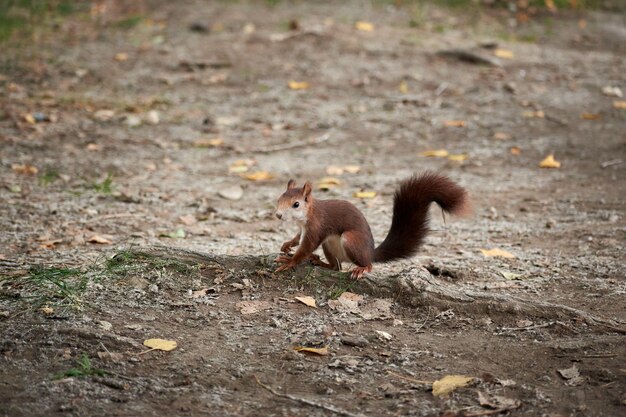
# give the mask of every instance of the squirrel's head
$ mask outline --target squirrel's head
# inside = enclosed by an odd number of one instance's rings
[[[303,187],[297,187],[295,180],[291,179],[287,185],[287,190],[279,197],[275,214],[277,218],[286,221],[295,221],[301,223],[306,222],[308,210],[312,201],[312,186],[310,182],[306,182]]]

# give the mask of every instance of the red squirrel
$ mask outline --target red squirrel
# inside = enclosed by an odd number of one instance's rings
[[[362,213],[351,202],[340,200],[318,200],[313,198],[311,182],[306,182],[303,187],[297,187],[295,180],[289,180],[286,191],[279,197],[275,214],[277,218],[286,221],[295,221],[301,229],[296,236],[282,245],[281,250],[284,254],[277,257],[275,261],[282,264],[275,272],[287,270],[306,260],[310,260],[316,265],[336,270],[341,270],[341,262],[351,262],[356,265],[351,271],[352,278],[359,279],[366,272],[372,271],[372,262],[386,262],[401,258],[408,258],[415,254],[429,231],[429,207],[432,202],[437,203],[444,212],[461,215],[469,210],[468,192],[445,176],[432,172],[426,172],[418,176],[413,176],[403,181],[395,193],[391,227],[384,241],[376,248],[370,227]],[[321,244],[327,262],[323,262],[314,252]],[[294,256],[289,256],[290,248],[298,246]]]

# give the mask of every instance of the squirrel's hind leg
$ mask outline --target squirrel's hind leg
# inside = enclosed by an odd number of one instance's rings
[[[325,256],[328,262],[328,264],[324,265],[326,267],[330,269],[340,271],[341,269],[341,261],[337,258],[339,257],[335,256],[330,245],[326,242],[322,244],[322,248]]]

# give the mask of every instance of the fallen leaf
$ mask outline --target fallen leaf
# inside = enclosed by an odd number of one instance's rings
[[[331,165],[326,168],[326,172],[327,174],[332,176],[336,175],[339,176],[343,174],[344,172],[344,168],[342,167]]]
[[[564,378],[569,380],[572,379],[580,377],[580,373],[575,363],[570,368],[560,369],[557,370],[560,375]]]
[[[32,124],[36,124],[36,120],[34,116],[30,113],[28,113],[24,115],[24,119],[27,123]]]
[[[288,85],[289,89],[294,90],[306,90],[310,88],[310,84],[308,82],[304,81],[296,81],[292,80],[288,82]]]
[[[251,300],[249,301],[243,301],[236,303],[236,307],[239,309],[240,313],[244,315],[253,314],[262,311],[267,310],[272,308],[272,304],[266,301]]]
[[[358,303],[362,301],[363,301],[363,296],[358,294],[349,292],[350,291],[344,291],[338,298],[338,300],[343,300],[350,301]]]
[[[465,127],[466,123],[464,120],[447,120],[443,122],[443,125],[447,127]]]
[[[160,120],[160,118],[159,113],[155,110],[150,110],[146,115],[146,119],[148,122],[149,123],[155,125],[159,124]]]
[[[499,271],[502,276],[507,280],[520,280],[522,276],[522,274],[518,274],[507,271]]]
[[[114,118],[115,114],[116,113],[112,110],[106,109],[102,109],[93,113],[94,118],[100,121],[108,121]]]
[[[447,150],[443,149],[438,149],[440,150],[431,150],[423,151],[418,153],[419,156],[430,157],[447,157],[449,154]]]
[[[215,138],[211,139],[199,139],[194,141],[193,143],[195,147],[203,148],[218,147],[223,146],[224,142],[222,138]]]
[[[252,181],[259,181],[268,180],[274,178],[274,176],[270,173],[266,171],[257,171],[252,173],[243,175],[245,178]]]
[[[554,13],[558,11],[558,10],[554,2],[554,0],[544,0],[544,3],[546,7],[550,12]]]
[[[161,237],[165,237],[175,239],[181,239],[186,237],[186,234],[184,229],[182,228],[178,228],[178,229],[172,232],[168,233],[162,233],[158,236]]]
[[[514,155],[520,155],[522,150],[519,147],[515,146],[510,148],[510,153]]]
[[[376,333],[380,339],[385,340],[392,340],[393,338],[393,336],[387,332],[378,330],[375,330]]]
[[[452,154],[447,156],[447,158],[452,161],[461,162],[466,160],[469,156],[465,154]]]
[[[523,117],[528,118],[545,118],[545,112],[542,110],[539,110],[535,111],[525,111],[522,113]]]
[[[375,29],[374,25],[371,23],[363,21],[357,21],[355,24],[355,28],[360,31],[371,32]]]
[[[36,167],[26,164],[12,164],[11,168],[15,173],[20,174],[31,175],[35,175],[38,173],[38,169]]]
[[[40,307],[40,311],[45,315],[51,315],[54,313],[54,309],[50,307],[46,306],[45,306],[41,308]]]
[[[360,192],[356,192],[352,195],[356,198],[365,199],[373,198],[378,194],[374,191],[358,191]]]
[[[195,224],[198,222],[197,218],[193,215],[191,214],[187,214],[189,215],[184,215],[179,217],[179,220],[184,224],[188,226],[190,226]]]
[[[617,109],[622,109],[626,110],[626,101],[620,100],[617,100],[613,101],[613,107]]]
[[[357,165],[345,165],[347,166],[343,166],[344,171],[351,174],[355,174],[361,171],[361,167]]]
[[[555,160],[553,154],[550,154],[544,158],[539,164],[539,167],[544,168],[560,168],[561,164],[561,162]]]
[[[582,113],[581,116],[582,119],[587,120],[591,120],[596,121],[601,119],[601,115],[596,113]]]
[[[112,241],[106,238],[99,235],[94,235],[87,239],[87,241],[90,243],[103,244],[110,244],[113,242]]]
[[[619,87],[611,86],[604,86],[601,91],[604,95],[612,97],[616,97],[620,98],[623,97],[623,93]]]
[[[304,296],[300,297],[295,297],[294,296],[295,300],[299,301],[304,304],[308,306],[313,308],[317,308],[315,299],[313,297],[307,296]]]
[[[293,348],[293,349],[298,352],[313,353],[321,356],[325,356],[329,354],[328,347],[326,346],[319,348],[309,347],[297,346]]]
[[[403,80],[404,81],[401,81],[398,87],[398,90],[403,94],[407,94],[409,91],[407,83]]]
[[[255,32],[256,28],[254,24],[252,23],[246,23],[243,28],[243,32],[246,34],[250,34]]]
[[[515,258],[515,255],[511,254],[511,253],[501,249],[496,248],[488,250],[484,249],[480,249],[480,250],[485,257],[498,257],[511,258]]]
[[[448,375],[432,383],[432,392],[434,396],[443,396],[448,394],[458,388],[468,386],[475,378],[459,375]]]
[[[90,143],[86,145],[86,150],[91,151],[97,151],[101,150],[101,146],[95,143]]]
[[[177,348],[177,342],[169,340],[155,338],[153,339],[148,339],[143,342],[144,346],[151,348],[150,350],[154,350],[171,351]]]
[[[115,54],[114,59],[119,62],[127,61],[129,57],[127,53],[120,52]]]
[[[493,52],[494,56],[505,59],[513,59],[514,55],[512,51],[505,49],[500,48],[496,48]]]
[[[494,139],[501,140],[508,140],[512,138],[511,134],[504,132],[495,132],[493,136]]]
[[[201,288],[203,289],[192,291],[191,293],[191,297],[194,298],[199,298],[204,296],[208,294],[209,288]]]

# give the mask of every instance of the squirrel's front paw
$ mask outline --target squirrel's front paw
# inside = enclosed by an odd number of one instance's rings
[[[289,242],[285,242],[281,247],[281,249],[280,249],[282,253],[289,253],[290,250],[293,246],[290,241]]]
[[[279,263],[286,264],[291,262],[292,260],[293,259],[289,256],[283,255],[279,255],[279,256],[275,258],[274,262]]]

